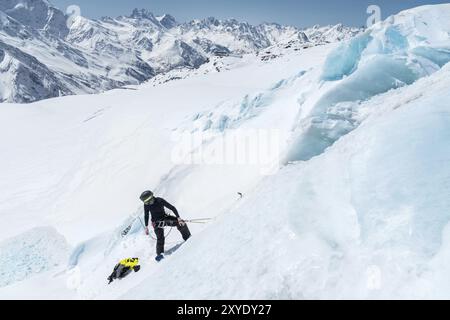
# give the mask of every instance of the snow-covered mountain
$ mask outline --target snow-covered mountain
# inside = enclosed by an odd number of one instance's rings
[[[54,7],[46,0],[2,0],[0,4],[0,11],[1,11],[22,24],[36,30],[42,30],[52,36],[63,38],[68,34],[69,30],[66,24],[67,17],[61,11]]]
[[[158,74],[181,68],[196,69],[218,54],[253,54],[262,49],[287,41],[316,44],[341,40],[356,34],[361,30],[341,27],[337,35],[329,32],[333,27],[300,31],[292,27],[286,27],[275,24],[264,24],[257,26],[232,20],[221,21],[211,18],[179,24],[171,15],[156,16],[144,9],[136,9],[128,16],[121,16],[114,19],[106,17],[96,21],[76,16],[69,28],[65,14],[44,0],[8,0],[0,2],[0,81],[3,85],[0,94],[0,101],[9,102],[30,102],[52,97],[65,95],[98,92],[128,85],[142,83]]]
[[[345,42],[321,44],[296,51],[295,44],[273,45],[258,52],[260,58],[267,51],[283,53],[275,59],[255,59],[256,55],[232,56],[206,63],[187,76],[183,68],[167,72],[180,81],[164,82],[164,75],[158,75],[161,85],[151,81],[122,90],[111,90],[102,94],[67,96],[26,104],[0,104],[0,218],[5,226],[0,235],[0,298],[137,299],[349,299],[450,298],[448,267],[450,260],[450,91],[450,4],[412,8],[389,18]],[[165,240],[169,254],[160,266],[154,260],[155,240],[144,235],[141,218],[144,212],[138,197],[147,188],[176,205],[183,218],[212,218],[209,224],[190,224],[193,237],[181,246],[176,229]],[[160,31],[162,18],[138,10],[133,16],[98,22],[78,21],[80,27],[89,22],[101,37],[78,38],[83,50],[115,52],[100,45],[102,37],[127,37],[123,24],[137,24],[136,16],[146,15],[145,22]],[[106,278],[119,260],[129,257],[140,257],[142,270],[108,286]],[[261,147],[248,158],[232,153],[257,147]],[[181,25],[167,18],[172,33],[180,34]],[[220,31],[207,35],[212,44],[224,35]],[[335,28],[328,28],[330,38],[336,35]],[[164,31],[162,43],[170,43]],[[221,72],[207,71],[217,66]]]
[[[95,56],[85,52],[66,41],[69,30],[66,25],[66,19],[60,11],[50,6],[45,0],[13,0],[2,3],[0,14],[0,78],[1,85],[0,92],[0,101],[11,102],[29,102],[63,95],[87,93],[93,93],[102,90],[111,89],[129,83],[135,74],[131,70],[138,69],[135,73],[146,72],[147,78],[155,74],[148,65],[142,68],[138,61],[131,60],[124,67],[132,76],[123,75],[112,77],[108,75],[108,63],[103,60],[101,56]],[[134,80],[135,84],[142,80],[142,76]]]

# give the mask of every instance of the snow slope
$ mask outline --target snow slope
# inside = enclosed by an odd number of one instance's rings
[[[187,120],[198,114],[217,107],[226,102],[232,107],[240,105],[249,94],[273,96],[274,108],[260,124],[251,127],[272,127],[268,119],[272,118],[277,106],[290,109],[289,113],[280,113],[274,127],[290,129],[289,115],[296,112],[294,82],[302,80],[300,71],[323,63],[327,51],[317,47],[303,53],[283,58],[276,63],[251,60],[240,67],[221,73],[194,76],[182,81],[169,83],[156,87],[144,85],[138,90],[113,90],[100,95],[74,96],[48,100],[28,105],[3,104],[0,110],[1,144],[3,149],[1,186],[2,197],[1,215],[10,225],[2,234],[2,240],[20,235],[37,226],[54,226],[81,257],[72,259],[89,270],[91,255],[97,257],[96,264],[105,268],[90,277],[101,283],[116,259],[133,253],[124,250],[113,247],[115,254],[103,256],[127,220],[141,209],[136,197],[145,189],[150,188],[175,203],[185,218],[214,217],[236,203],[238,191],[245,192],[261,179],[261,167],[252,165],[178,165],[171,160],[177,134],[190,131],[193,124]],[[135,241],[145,242],[145,246],[136,246],[140,257],[144,251],[149,261],[155,244],[139,237]],[[293,79],[284,87],[279,87],[279,79]],[[222,181],[211,194],[211,181]],[[65,282],[67,277],[63,271],[58,280]],[[193,226],[193,232],[200,231],[203,226]],[[174,232],[171,236],[175,241],[179,236]],[[279,88],[272,94],[275,83]],[[290,103],[282,104],[285,98]],[[92,250],[93,246],[102,250]]]
[[[26,105],[0,104],[0,144],[4,152],[0,162],[0,216],[9,225],[0,236],[0,262],[11,266],[1,273],[0,298],[34,298],[39,285],[39,298],[124,299],[203,299],[424,298],[449,298],[450,292],[447,277],[450,207],[450,150],[447,146],[450,136],[450,67],[446,53],[450,45],[449,5],[420,7],[400,13],[344,44],[329,44],[298,51],[289,51],[277,59],[263,61],[246,57],[232,67],[219,73],[197,73],[175,82],[149,83],[123,90],[114,90],[98,95],[57,98]],[[161,265],[153,261],[155,241],[143,235],[141,222],[142,210],[136,197],[148,187],[175,204],[184,218],[214,218],[210,224],[191,226],[194,236],[182,246],[176,230],[168,235],[167,248],[170,255]],[[268,162],[226,164],[213,161],[223,142],[240,132],[254,132],[259,129],[275,133],[275,148],[266,154]],[[107,287],[106,278],[119,258],[141,257],[142,270]],[[37,258],[15,257],[10,253],[23,243],[34,244],[37,230],[48,234],[44,239],[61,239],[34,247],[27,245]],[[202,134],[206,139],[187,147],[178,140],[188,134]],[[13,264],[36,266],[37,274],[21,273],[13,268]],[[50,252],[56,252],[50,263],[40,259]],[[199,161],[194,156],[200,151],[209,156]],[[245,194],[241,200],[236,192]]]
[[[450,69],[448,65],[442,72],[401,92],[392,92],[376,99],[369,107],[377,110],[357,130],[343,138],[324,154],[309,161],[290,164],[273,177],[269,177],[248,195],[241,205],[213,224],[156,272],[152,274],[141,284],[122,297],[136,299],[178,298],[189,299],[272,299],[425,298],[448,298],[449,292],[443,261],[447,255],[450,195],[450,150],[447,146],[450,137],[449,82]]]

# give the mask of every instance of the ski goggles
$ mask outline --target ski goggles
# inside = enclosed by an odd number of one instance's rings
[[[154,201],[154,195],[152,195],[147,198],[143,200],[144,204],[152,204]]]

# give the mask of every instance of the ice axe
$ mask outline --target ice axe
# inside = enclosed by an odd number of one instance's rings
[[[194,223],[203,224],[207,223],[212,220],[214,219],[210,218],[197,218],[199,219],[195,219],[183,220],[182,221],[186,223]]]

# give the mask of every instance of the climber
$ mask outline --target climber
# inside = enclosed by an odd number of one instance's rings
[[[181,219],[176,208],[165,200],[154,196],[153,192],[149,191],[146,191],[141,194],[140,199],[144,204],[145,232],[148,236],[149,232],[148,226],[149,220],[149,212],[151,215],[151,220],[157,240],[156,247],[156,253],[157,255],[155,259],[159,262],[163,259],[165,237],[164,232],[164,227],[176,227],[181,234],[183,239],[186,241],[191,235],[186,223]],[[167,214],[164,208],[171,210],[175,215],[175,217]]]

